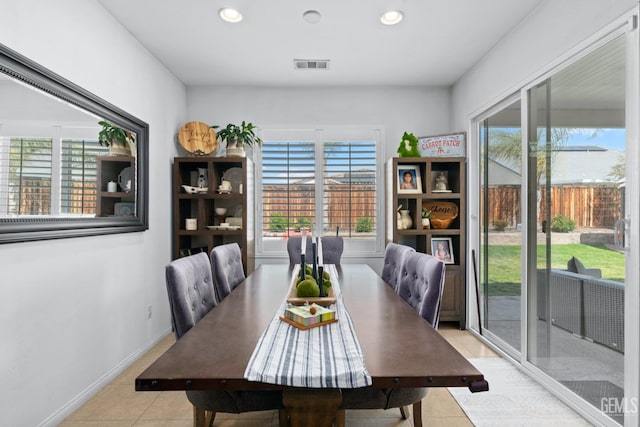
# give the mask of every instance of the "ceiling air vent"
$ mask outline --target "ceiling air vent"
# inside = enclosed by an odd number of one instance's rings
[[[294,59],[294,68],[300,70],[307,69],[328,70],[330,61],[325,59],[321,60],[299,59]]]

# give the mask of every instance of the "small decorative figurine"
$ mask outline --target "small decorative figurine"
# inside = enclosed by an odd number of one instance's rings
[[[448,186],[447,177],[445,173],[441,172],[437,175],[435,183],[435,190],[438,191],[446,191],[448,190]]]
[[[208,187],[207,173],[207,169],[205,168],[198,168],[198,176],[197,187],[200,188],[204,188]]]

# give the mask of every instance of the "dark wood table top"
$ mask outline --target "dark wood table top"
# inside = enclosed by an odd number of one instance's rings
[[[262,265],[225,299],[135,379],[135,388],[139,391],[227,389],[232,390],[282,389],[286,387],[244,380],[244,373],[257,341],[272,319],[287,293],[291,278],[291,270],[288,265]],[[365,366],[372,377],[373,387],[468,387],[473,390],[484,387],[484,376],[407,304],[367,265],[346,264],[337,267],[343,297],[365,356]]]

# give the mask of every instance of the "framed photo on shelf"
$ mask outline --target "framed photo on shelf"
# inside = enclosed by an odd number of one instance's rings
[[[422,193],[422,183],[420,169],[418,165],[398,165],[397,188],[398,194],[418,194]]]
[[[455,262],[453,252],[453,248],[452,239],[447,237],[432,237],[431,241],[431,245],[432,255],[438,259],[446,264],[454,264]]]

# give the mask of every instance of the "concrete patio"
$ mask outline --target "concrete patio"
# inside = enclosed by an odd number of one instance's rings
[[[624,354],[592,341],[582,338],[554,325],[548,330],[546,321],[537,320],[537,356],[530,357],[531,362],[598,408],[602,398],[622,397],[624,382]],[[488,299],[489,317],[486,329],[516,349],[521,350],[520,296],[495,296]]]

